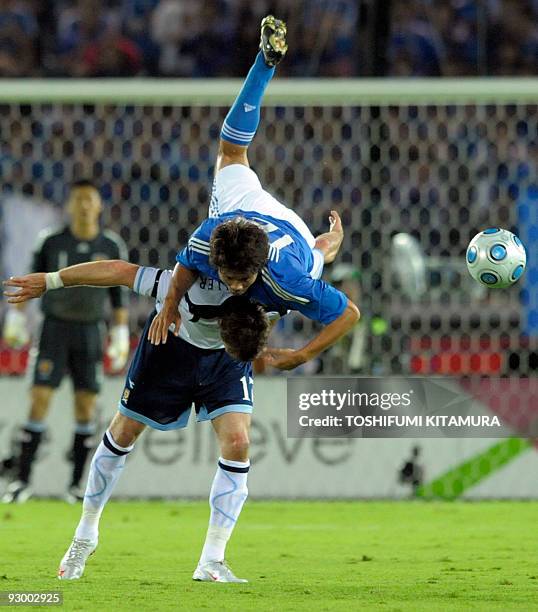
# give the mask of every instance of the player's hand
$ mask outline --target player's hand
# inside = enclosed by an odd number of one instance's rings
[[[337,211],[331,210],[329,217],[329,228],[331,232],[334,232],[343,236],[344,233],[343,230],[341,219]]]
[[[150,326],[148,334],[148,339],[152,344],[157,345],[166,343],[169,329],[172,324],[174,325],[174,335],[178,336],[180,327],[181,321],[177,305],[167,299],[165,299],[162,310],[155,316]]]
[[[15,308],[9,308],[6,314],[3,331],[3,339],[11,348],[20,348],[26,345],[30,340],[30,335],[28,331],[28,324],[26,315]]]
[[[282,370],[291,370],[306,362],[306,360],[301,352],[293,349],[277,348],[266,348],[261,354],[260,356],[263,360],[266,366],[270,366]]]
[[[8,298],[7,302],[13,304],[26,302],[28,300],[41,297],[46,291],[46,273],[34,273],[18,277],[11,277],[3,283],[5,287],[19,288],[16,290],[4,290],[4,295]]]
[[[120,372],[125,366],[129,357],[130,343],[129,329],[127,325],[114,325],[110,331],[110,342],[107,348],[107,355],[110,360],[110,364],[112,372]]]

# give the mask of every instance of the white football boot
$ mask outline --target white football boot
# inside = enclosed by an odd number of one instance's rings
[[[236,583],[247,583],[249,580],[236,577],[228,566],[225,561],[210,561],[202,565],[198,565],[193,575],[193,580],[198,581]]]
[[[75,537],[60,563],[58,571],[58,578],[61,580],[74,580],[82,577],[87,559],[95,550],[97,546],[97,541],[93,542],[86,539],[79,539]]]

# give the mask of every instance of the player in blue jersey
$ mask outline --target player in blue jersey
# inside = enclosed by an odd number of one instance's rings
[[[152,346],[147,339],[147,329],[155,313],[151,314],[130,367],[119,407],[92,460],[84,499],[82,516],[71,544],[60,564],[59,579],[77,579],[82,576],[87,559],[97,546],[100,517],[135,442],[147,425],[164,431],[186,426],[194,402],[198,420],[211,420],[219,441],[221,454],[210,494],[211,515],[209,528],[199,564],[193,576],[195,580],[223,582],[246,582],[236,577],[224,562],[225,548],[247,496],[248,454],[248,431],[252,409],[252,371],[250,362],[264,346],[269,330],[269,321],[286,312],[262,307],[244,297],[234,297],[222,282],[199,276],[180,303],[181,323],[178,335],[164,346]],[[48,274],[38,273],[11,279],[4,284],[18,289],[5,292],[9,302],[18,303],[41,296],[48,289],[83,285],[100,286],[126,285],[141,294],[155,297],[158,311],[168,290],[172,272],[143,267],[118,260],[81,264]]]
[[[221,133],[215,180],[210,207],[210,217],[192,235],[186,248],[178,254],[171,287],[163,308],[150,327],[149,338],[154,345],[166,342],[170,325],[178,322],[177,304],[199,273],[225,282],[232,292],[247,295],[263,303],[276,303],[283,308],[299,311],[310,318],[326,325],[311,342],[299,350],[271,349],[264,356],[266,363],[281,369],[292,369],[318,355],[351,329],[359,317],[359,310],[344,294],[320,280],[323,264],[333,261],[344,237],[337,211],[331,211],[331,231],[315,239],[299,216],[263,190],[255,173],[249,168],[247,151],[260,121],[260,107],[263,94],[274,73],[275,67],[287,50],[285,24],[270,15],[262,21],[260,51],[237,98],[224,121]],[[264,242],[260,230],[267,236],[269,249]]]

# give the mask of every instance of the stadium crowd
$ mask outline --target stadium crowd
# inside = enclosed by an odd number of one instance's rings
[[[45,3],[38,0],[0,0],[0,77],[126,77],[130,76],[217,77],[244,76],[255,45],[251,30],[241,25],[255,23],[267,12],[274,11],[287,20],[294,51],[283,65],[280,74],[284,76],[328,76],[345,77],[367,75],[419,76],[508,75],[532,75],[538,73],[538,0],[487,0],[481,3],[473,0],[394,0],[381,3],[358,0],[141,0],[51,0]],[[381,63],[370,62],[371,42],[385,35],[387,55]],[[389,17],[389,29],[383,33],[376,31],[375,9]]]

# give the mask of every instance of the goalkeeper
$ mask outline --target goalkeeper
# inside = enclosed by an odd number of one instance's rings
[[[105,303],[108,294],[113,310],[113,323],[108,351],[113,371],[122,370],[127,361],[129,349],[128,314],[126,307],[126,290],[118,287],[111,288],[107,291],[99,288],[81,287],[71,291],[59,290],[45,295],[41,303],[44,318],[38,343],[38,354],[35,362],[29,416],[21,432],[18,452],[0,463],[0,474],[14,478],[8,486],[3,498],[3,502],[24,502],[31,496],[30,477],[37,452],[46,430],[46,418],[54,391],[60,384],[66,371],[71,375],[74,387],[75,429],[70,457],[73,463],[71,478],[65,497],[70,503],[82,498],[83,494],[79,487],[86,462],[93,445],[95,404],[100,389],[103,354]],[[51,272],[68,265],[97,260],[126,258],[126,248],[119,236],[98,226],[103,204],[97,187],[87,179],[72,184],[67,205],[69,224],[46,232],[34,252],[33,271]],[[7,312],[3,333],[5,342],[14,347],[26,344],[29,340],[26,317],[22,308],[12,308]]]

